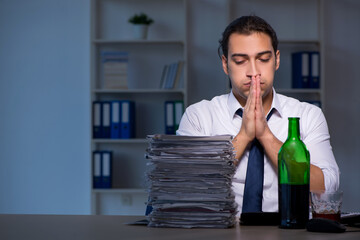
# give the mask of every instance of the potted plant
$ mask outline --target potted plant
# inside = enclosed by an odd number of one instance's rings
[[[140,39],[145,39],[147,38],[148,26],[152,24],[154,21],[154,20],[150,18],[144,13],[139,13],[141,14],[136,14],[131,17],[130,17],[128,21],[134,25],[134,34],[135,38]]]

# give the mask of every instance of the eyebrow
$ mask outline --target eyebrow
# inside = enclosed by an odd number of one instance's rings
[[[248,57],[248,54],[236,53],[235,53],[230,56],[232,57]],[[263,51],[256,54],[257,57],[267,54],[271,54],[272,56],[272,52],[269,50],[265,51]]]

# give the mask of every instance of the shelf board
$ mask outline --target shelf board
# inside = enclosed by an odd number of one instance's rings
[[[279,44],[314,44],[319,45],[320,43],[320,41],[315,39],[311,40],[312,39],[295,39],[297,40],[293,39],[280,39],[278,40]]]
[[[132,93],[130,94],[139,93],[151,93],[149,94],[156,93],[179,93],[184,94],[184,89],[93,89],[92,92],[95,93],[101,94],[114,93]]]
[[[173,44],[184,45],[184,41],[182,40],[161,40],[163,39],[155,40],[146,40],[126,39],[95,39],[91,41],[96,44]]]
[[[92,192],[95,193],[112,193],[129,194],[147,194],[147,190],[142,188],[111,188],[109,189],[92,189]]]
[[[119,143],[123,144],[127,143],[132,144],[136,144],[141,143],[141,144],[145,143],[149,143],[148,142],[146,138],[133,138],[131,139],[92,139],[92,142],[95,143]]]
[[[280,88],[276,89],[276,92],[280,93],[284,93],[301,94],[321,94],[321,89],[302,89],[286,88]]]

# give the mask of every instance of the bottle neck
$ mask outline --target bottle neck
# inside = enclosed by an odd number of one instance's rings
[[[288,118],[289,122],[288,133],[288,138],[291,139],[300,139],[300,135],[299,122],[299,118]]]

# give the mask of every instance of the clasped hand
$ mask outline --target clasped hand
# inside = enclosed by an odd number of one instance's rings
[[[246,105],[244,107],[242,119],[242,125],[239,134],[242,134],[248,141],[248,143],[252,142],[256,137],[261,143],[265,135],[270,131],[268,127],[263,106],[261,93],[260,80],[260,76],[256,75],[251,78],[251,82],[249,95],[247,99]]]

